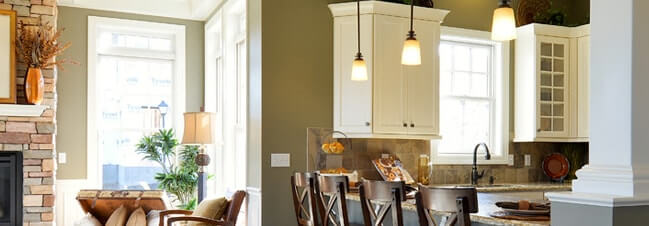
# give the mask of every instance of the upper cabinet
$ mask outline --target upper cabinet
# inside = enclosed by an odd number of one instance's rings
[[[376,1],[364,1],[360,3],[361,21],[361,51],[367,64],[368,81],[351,81],[352,62],[357,51],[356,14],[356,2],[329,5],[334,18],[334,129],[344,132],[351,137],[382,138],[427,139],[437,138],[439,133],[439,64],[438,51],[441,22],[448,12],[445,10],[416,7],[414,13],[415,17],[414,28],[417,38],[421,44],[422,65],[416,66],[405,66],[401,64],[401,53],[410,25],[410,6],[406,5]]]
[[[529,24],[518,28],[516,43],[515,92],[515,142],[588,142],[588,101],[589,85],[588,80],[589,56],[589,25],[571,28],[559,26],[536,24]]]

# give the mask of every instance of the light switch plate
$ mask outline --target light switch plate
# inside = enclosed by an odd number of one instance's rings
[[[381,154],[381,158],[384,158],[385,159],[390,157],[390,155],[388,154]]]
[[[65,152],[62,152],[58,153],[58,163],[61,164],[65,164],[67,161],[67,154]]]
[[[511,154],[509,155],[508,156],[508,166],[513,166],[514,164],[514,156],[515,155]]]
[[[290,167],[290,154],[288,153],[275,153],[271,154],[271,167]]]
[[[524,162],[525,166],[531,166],[531,156],[528,154],[527,153],[524,157]]]

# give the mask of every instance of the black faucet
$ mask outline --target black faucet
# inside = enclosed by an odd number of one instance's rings
[[[484,176],[484,171],[483,169],[481,173],[478,173],[477,166],[477,153],[478,149],[480,146],[484,146],[486,152],[485,159],[488,160],[491,158],[488,147],[485,143],[480,143],[475,146],[473,156],[473,163],[471,175],[471,184],[473,185],[477,185],[478,180]]]

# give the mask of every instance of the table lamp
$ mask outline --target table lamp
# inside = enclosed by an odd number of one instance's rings
[[[195,160],[196,164],[199,166],[198,177],[198,204],[205,198],[206,184],[205,166],[209,164],[210,160],[209,156],[205,152],[205,145],[213,143],[214,132],[213,123],[215,120],[215,114],[208,112],[188,112],[184,114],[184,132],[182,144],[189,145],[199,145],[199,152]]]

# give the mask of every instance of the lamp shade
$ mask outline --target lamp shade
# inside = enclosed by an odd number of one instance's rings
[[[512,40],[516,38],[516,24],[514,14],[514,10],[509,5],[505,5],[498,8],[494,10],[492,25],[492,30],[491,34],[492,36],[492,40],[501,41],[507,41]]]
[[[184,133],[183,137],[182,144],[209,144],[213,143],[214,131],[215,114],[208,112],[188,112],[184,114]]]
[[[364,81],[368,80],[367,69],[367,67],[365,61],[361,58],[356,58],[353,62],[352,69],[351,80],[356,81]]]
[[[413,37],[409,37],[409,38],[405,40],[402,53],[401,63],[404,65],[420,65],[421,63],[421,53],[420,44],[418,40]]]

